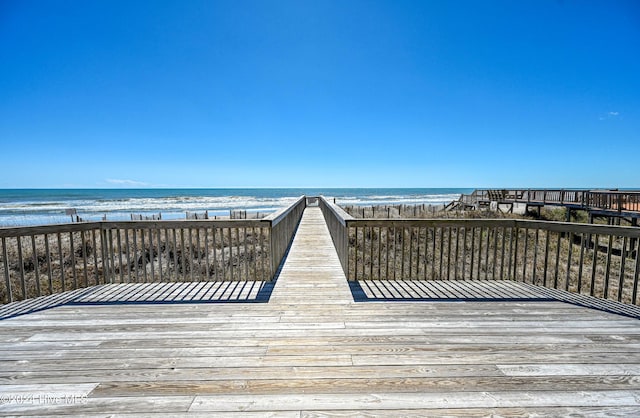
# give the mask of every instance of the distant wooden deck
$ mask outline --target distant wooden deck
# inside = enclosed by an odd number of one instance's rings
[[[530,286],[490,282],[420,283],[359,283],[362,302],[356,302],[346,281],[319,208],[307,208],[285,264],[273,289],[254,283],[255,292],[204,291],[206,284],[173,284],[173,290],[147,287],[142,300],[134,300],[142,288],[114,285],[73,297],[68,304],[0,321],[0,415],[80,415],[85,416],[126,415],[181,416],[356,416],[439,416],[444,415],[563,416],[572,414],[598,416],[640,416],[640,321],[548,299],[549,295]],[[440,293],[440,301],[425,301],[419,285]],[[444,296],[453,289],[460,294],[457,302],[447,301]],[[210,286],[233,286],[225,282]]]
[[[533,207],[554,206],[567,208],[569,212],[573,210],[584,210],[595,216],[603,216],[616,218],[629,218],[631,223],[636,227],[640,216],[640,190],[608,190],[546,189],[478,189],[469,195],[462,195],[459,201],[459,205],[454,205],[453,201],[446,207],[473,207],[486,206],[493,202],[511,205],[510,211],[513,211],[513,204],[518,203]]]

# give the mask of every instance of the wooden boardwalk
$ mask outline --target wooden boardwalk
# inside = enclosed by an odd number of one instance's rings
[[[487,206],[494,202],[500,205],[505,204],[510,205],[509,211],[513,213],[513,203],[519,203],[539,209],[544,206],[566,207],[568,216],[567,221],[569,221],[571,211],[580,210],[585,210],[592,216],[601,216],[615,218],[629,218],[629,222],[636,227],[640,216],[640,190],[604,190],[554,189],[476,189],[472,194],[468,195],[463,194],[457,202],[451,202],[446,208],[477,208],[481,206]]]
[[[522,416],[539,415],[640,416],[640,322],[634,319],[545,299],[532,288],[526,289],[528,300],[520,300],[516,287],[509,288],[514,301],[390,301],[370,290],[371,301],[355,303],[318,208],[307,209],[268,303],[215,303],[210,294],[200,304],[193,296],[188,303],[112,303],[93,305],[80,301],[0,321],[0,415],[163,416],[421,416]],[[473,282],[457,282],[457,292],[491,295]]]

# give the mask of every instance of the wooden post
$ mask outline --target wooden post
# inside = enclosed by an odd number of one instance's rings
[[[71,221],[73,224],[74,220],[74,215],[77,215],[77,210],[73,208],[69,209],[67,209],[65,210],[65,214],[71,217]]]
[[[621,213],[623,208],[623,195],[622,193],[618,193],[618,212]]]
[[[2,249],[3,259],[5,260],[4,265],[5,284],[7,296],[7,302],[9,303],[13,302],[13,295],[11,283],[10,278],[8,258],[7,246],[5,237],[2,237],[1,241],[2,245]],[[49,257],[48,253],[47,251],[47,257]]]

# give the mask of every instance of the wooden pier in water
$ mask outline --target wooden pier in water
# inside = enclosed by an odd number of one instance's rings
[[[505,280],[353,280],[348,282],[320,208],[307,207],[275,282],[216,282],[105,284],[93,289],[77,289],[78,294],[56,307],[0,320],[0,415],[165,416],[279,416],[302,417],[337,416],[531,416],[640,416],[640,324],[639,320],[563,302],[542,287]]]

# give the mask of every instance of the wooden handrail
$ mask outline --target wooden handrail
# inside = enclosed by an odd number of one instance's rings
[[[270,222],[271,226],[275,226],[280,222],[296,208],[301,204],[304,204],[306,207],[306,196],[302,196],[293,203],[287,207],[281,209],[269,215],[262,219],[262,220]]]
[[[9,237],[63,233],[73,232],[88,231],[96,229],[107,229],[166,228],[178,228],[197,227],[201,228],[214,226],[227,228],[244,227],[263,227],[273,224],[267,218],[257,219],[219,220],[219,219],[198,220],[192,219],[168,220],[104,221],[73,223],[67,223],[47,225],[12,227],[0,227],[0,237]]]
[[[339,206],[329,201],[322,195],[320,198],[323,203],[324,203],[326,208],[331,212],[336,219],[341,225],[346,226],[346,222],[355,219],[352,215],[349,214],[343,209]]]

